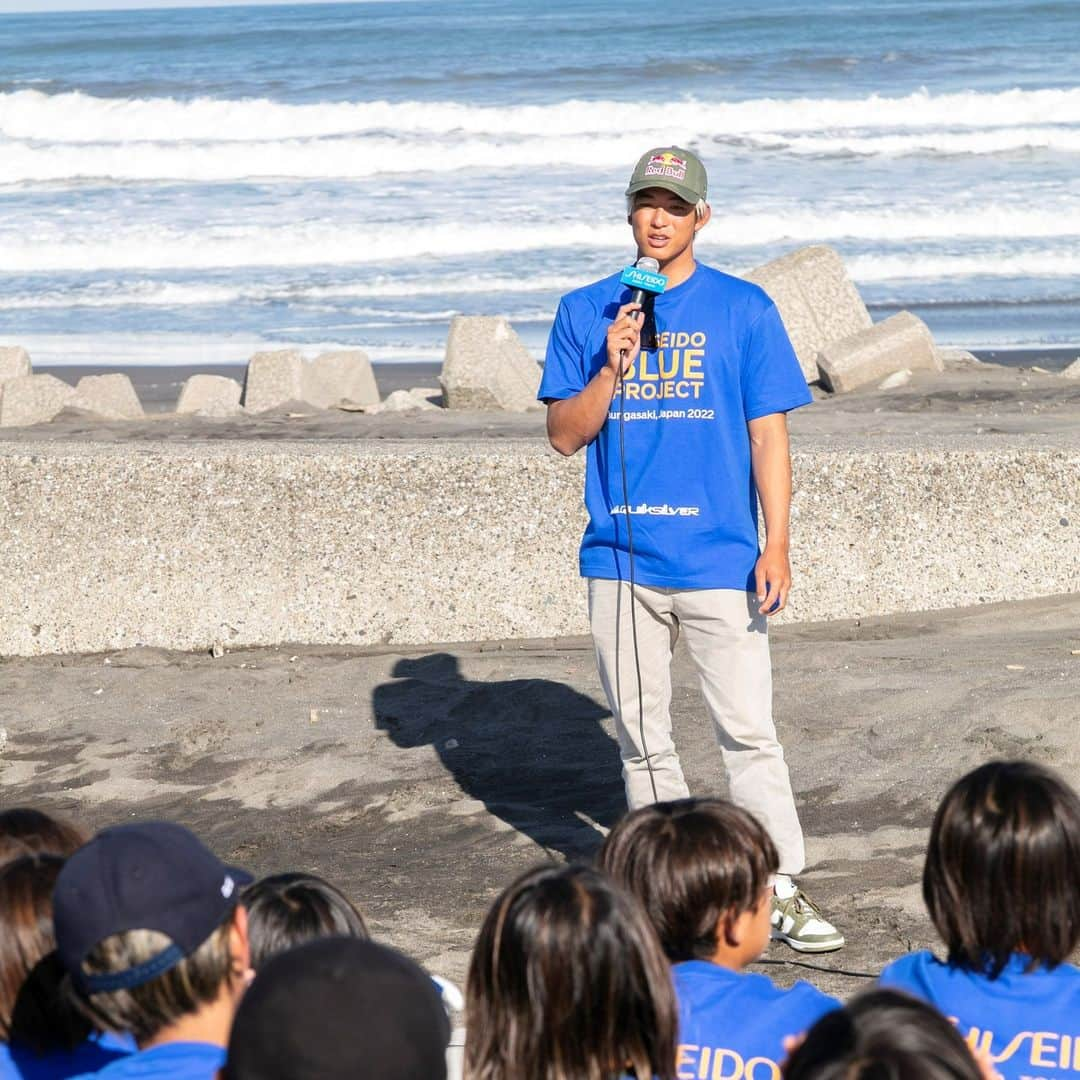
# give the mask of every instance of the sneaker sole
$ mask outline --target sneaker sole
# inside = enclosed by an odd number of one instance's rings
[[[847,943],[842,936],[838,941],[823,943],[809,943],[797,940],[779,931],[774,930],[771,934],[771,940],[783,942],[796,951],[804,953],[825,953],[839,950]]]

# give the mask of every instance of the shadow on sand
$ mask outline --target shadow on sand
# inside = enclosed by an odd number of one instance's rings
[[[590,857],[603,839],[595,824],[610,827],[625,809],[618,745],[600,723],[611,715],[607,709],[564,684],[539,678],[488,682],[467,680],[461,673],[458,658],[446,652],[399,660],[392,671],[397,680],[378,685],[372,693],[376,728],[386,731],[398,747],[409,748],[431,744],[466,796],[482,801],[489,811],[542,846],[572,859]]]

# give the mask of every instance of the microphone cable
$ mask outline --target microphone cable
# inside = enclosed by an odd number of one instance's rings
[[[654,771],[645,734],[643,698],[643,685],[641,672],[636,619],[636,583],[633,540],[633,532],[627,476],[625,446],[625,413],[624,372],[620,371],[618,386],[619,394],[619,452],[624,500],[623,508],[627,534],[627,544],[632,642],[636,680],[639,717],[639,735],[648,773],[654,803],[659,801]]]

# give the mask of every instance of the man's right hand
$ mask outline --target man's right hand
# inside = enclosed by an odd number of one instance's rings
[[[642,304],[626,304],[621,306],[615,319],[610,325],[607,332],[607,365],[619,380],[635,362],[640,350],[640,337],[641,327],[638,315],[642,308]]]

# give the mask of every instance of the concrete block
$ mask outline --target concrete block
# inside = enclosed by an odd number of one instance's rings
[[[279,350],[277,351],[256,353],[250,360],[246,371],[243,400],[245,408],[250,412],[262,412],[281,406],[288,402],[303,400],[303,381],[304,361],[301,353],[296,350]]]
[[[826,245],[816,245],[797,250],[754,269],[745,278],[762,287],[776,304],[807,381],[818,381],[817,355],[825,346],[870,327],[872,323],[870,315],[846,269],[838,252]]]
[[[542,407],[536,400],[541,374],[541,367],[530,355],[505,318],[481,316],[456,316],[451,322],[440,380],[446,407],[451,409],[525,411]]]
[[[937,353],[944,369],[951,370],[968,370],[975,366],[982,365],[982,361],[969,351],[959,347],[951,346],[937,346]]]
[[[398,412],[413,410],[435,410],[439,408],[425,397],[411,390],[400,390],[392,392],[382,403],[364,409],[367,413]]]
[[[443,406],[443,393],[441,387],[410,387],[409,392],[415,396],[421,397],[438,407]]]
[[[912,375],[911,369],[907,368],[903,368],[891,374],[881,381],[878,385],[878,390],[887,390],[899,388],[906,385],[911,381]]]
[[[883,321],[827,346],[819,353],[818,364],[823,384],[835,393],[842,393],[870,383],[877,383],[894,373],[905,369],[942,371],[942,364],[929,330],[922,321],[909,312],[901,312]]]
[[[144,412],[130,378],[121,372],[101,375],[86,376],[80,379],[76,386],[76,392],[79,400],[75,404],[107,419],[143,419]]]
[[[14,427],[27,426],[51,420],[68,405],[78,404],[75,388],[50,374],[30,374],[9,379],[0,386],[0,427]]]
[[[370,359],[363,350],[342,350],[322,354],[304,366],[302,381],[302,400],[319,408],[328,409],[344,401],[359,405],[371,405],[379,402],[380,397]]]
[[[0,346],[0,384],[11,378],[21,377],[30,375],[32,371],[29,354],[24,348],[16,346]]]
[[[182,389],[176,410],[177,414],[197,415],[209,417],[228,417],[239,413],[242,387],[236,380],[227,377],[204,374],[196,374],[187,380]]]
[[[1080,380],[1080,356],[1060,373],[1063,378],[1074,380]]]

